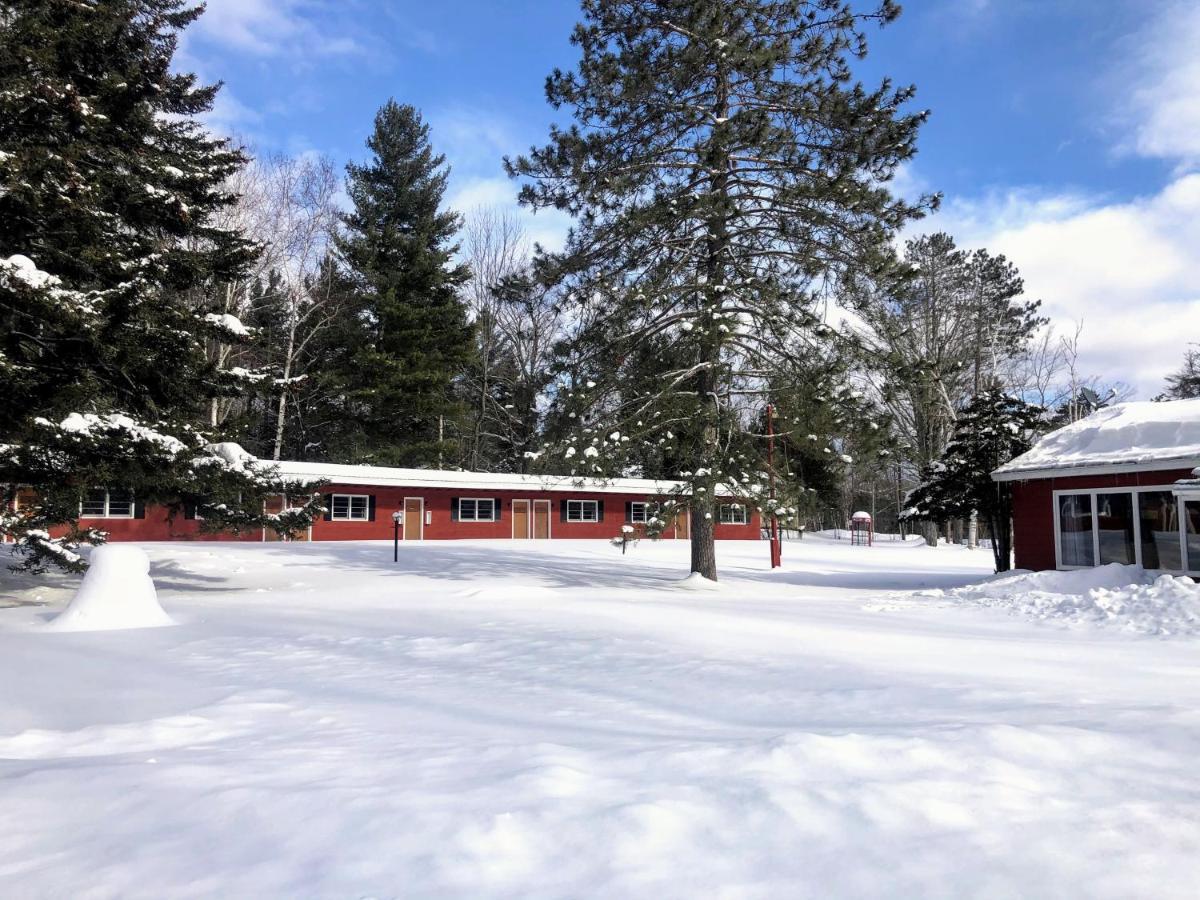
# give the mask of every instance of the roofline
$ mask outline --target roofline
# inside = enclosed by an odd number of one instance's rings
[[[1135,461],[1126,461],[1104,464],[1083,464],[1075,466],[1043,467],[1034,469],[1016,470],[999,469],[991,473],[992,481],[1004,482],[1114,474],[1126,474],[1144,471],[1163,471],[1177,469],[1188,469],[1200,466],[1200,456],[1190,455],[1171,459],[1158,459],[1139,462]]]
[[[333,485],[348,485],[458,489],[474,491],[500,490],[642,494],[666,493],[683,487],[683,482],[649,479],[632,479],[626,478],[596,479],[586,476],[542,475],[514,473],[485,473],[454,470],[413,469],[380,466],[372,467],[330,463],[310,463],[283,460],[279,461],[263,461],[264,466],[278,467],[279,474],[293,478],[325,481]],[[358,471],[335,471],[339,469]]]

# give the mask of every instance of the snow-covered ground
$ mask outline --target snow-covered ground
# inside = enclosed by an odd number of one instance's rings
[[[1012,897],[1195,897],[1200,870],[1200,644],[1191,636],[1149,637],[1069,618],[1063,625],[973,600],[957,589],[987,577],[990,552],[883,542],[869,549],[812,536],[784,546],[785,569],[770,573],[765,543],[724,543],[718,548],[723,580],[718,592],[680,590],[688,552],[683,542],[643,543],[625,555],[603,542],[520,544],[449,542],[405,546],[393,565],[390,544],[146,545],[160,599],[175,627],[95,632],[51,632],[40,626],[70,598],[70,583],[39,587],[0,575],[0,653],[0,895],[8,897]]]

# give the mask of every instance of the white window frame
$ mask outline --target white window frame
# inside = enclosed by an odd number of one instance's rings
[[[364,522],[369,521],[370,513],[370,494],[354,494],[336,493],[330,495],[330,521],[347,521]],[[336,508],[336,500],[343,497],[347,500],[345,515],[339,515]],[[362,500],[361,516],[354,514],[354,500]]]
[[[95,488],[87,493],[104,491],[104,510],[103,514],[84,513],[84,499],[80,500],[80,518],[99,519],[134,519],[136,514],[137,501],[132,491],[128,492],[129,496],[128,502],[129,508],[128,513],[111,513],[112,496],[112,490],[107,488]]]
[[[630,505],[630,524],[648,524],[653,517],[652,504],[645,501],[632,501]]]
[[[587,499],[566,499],[567,523],[599,523],[599,501]],[[572,516],[572,504],[576,505],[579,514],[577,518]],[[588,509],[591,513],[590,517],[585,514]]]
[[[484,498],[460,497],[458,501],[458,520],[465,522],[496,522],[496,508],[497,504],[495,498],[488,497]],[[482,502],[489,504],[490,514],[485,518],[480,515],[479,506]],[[473,511],[470,517],[464,516],[463,503],[469,503],[473,505]]]
[[[1161,485],[1052,490],[1053,537],[1056,568],[1060,570],[1071,570],[1093,568],[1100,565],[1098,495],[1125,493],[1134,494],[1132,509],[1134,527],[1134,563],[1142,567],[1142,547],[1140,502],[1136,495],[1143,493],[1164,492],[1170,494],[1174,491],[1174,484]],[[1070,495],[1087,495],[1091,497],[1093,554],[1094,565],[1090,566],[1066,565],[1062,564],[1062,551],[1060,537],[1060,497]],[[1183,566],[1188,566],[1186,521],[1180,505],[1178,519],[1180,560]],[[1163,569],[1155,570],[1179,574],[1200,574],[1200,569]],[[1175,494],[1176,504],[1182,504],[1185,499]]]
[[[747,525],[750,521],[747,507],[743,504],[731,503],[721,503],[718,512],[718,524]],[[740,515],[740,519],[733,515],[733,510],[738,510]]]

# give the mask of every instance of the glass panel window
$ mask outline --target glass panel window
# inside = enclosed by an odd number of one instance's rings
[[[118,490],[110,490],[108,493],[108,511],[107,515],[110,517],[132,517],[133,513],[133,496],[131,492]]]
[[[1137,494],[1139,512],[1141,564],[1146,569],[1182,570],[1177,499],[1170,491],[1145,491]]]
[[[1099,561],[1101,565],[1112,563],[1131,564],[1135,562],[1133,504],[1132,492],[1096,494],[1096,518],[1099,537]]]
[[[81,516],[86,517],[104,517],[107,512],[107,491],[103,489],[88,491],[81,504]]]
[[[369,495],[348,495],[334,494],[331,499],[331,519],[347,521],[367,521],[369,516]]]
[[[740,504],[722,504],[719,510],[719,522],[726,524],[747,524],[747,511],[745,506]]]
[[[1059,496],[1059,526],[1060,556],[1061,564],[1065,566],[1094,566],[1093,523],[1091,496],[1084,494],[1073,494]]]
[[[642,502],[632,502],[630,505],[630,523],[641,524],[647,523],[650,517],[649,504]]]
[[[598,522],[598,502],[593,500],[567,500],[567,522]]]
[[[495,520],[495,500],[488,498],[483,499],[465,498],[459,499],[459,521],[482,521],[489,522]]]
[[[92,518],[134,518],[134,498],[132,492],[125,490],[92,489],[86,493],[80,504],[80,516]]]
[[[1184,502],[1184,524],[1187,553],[1188,571],[1195,572],[1200,572],[1200,501],[1189,500]]]

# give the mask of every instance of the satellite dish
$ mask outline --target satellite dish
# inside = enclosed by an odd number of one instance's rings
[[[1098,394],[1090,388],[1085,387],[1081,389],[1080,393],[1085,402],[1093,406],[1099,406],[1102,401]]]

